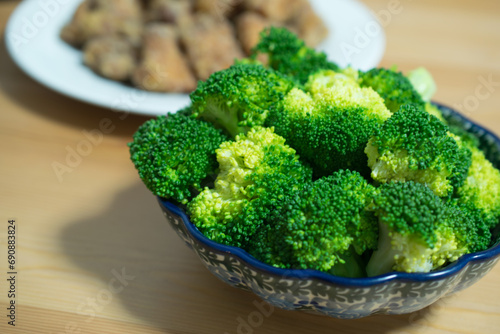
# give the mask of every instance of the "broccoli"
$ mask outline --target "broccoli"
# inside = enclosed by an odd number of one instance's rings
[[[357,72],[350,67],[339,72],[328,70],[324,70],[310,76],[309,80],[305,86],[305,90],[311,94],[314,100],[323,107],[332,106],[342,108],[348,108],[354,106],[361,109],[367,118],[376,120],[382,123],[393,114],[385,107],[383,99],[372,89],[368,87],[359,87]]]
[[[425,68],[421,67],[409,72],[406,76],[416,91],[421,97],[425,102],[430,102],[431,98],[435,94],[437,89],[436,84],[431,74],[425,69]]]
[[[330,70],[323,70],[311,76],[305,87],[308,92],[295,88],[290,91],[279,104],[272,108],[265,125],[275,127],[277,133],[287,139],[288,144],[296,149],[299,155],[313,167],[316,177],[326,176],[337,170],[344,169],[358,170],[364,176],[369,176],[370,172],[364,150],[369,139],[391,114],[387,109],[379,95],[370,88],[364,88],[360,87],[351,72],[338,73]]]
[[[271,27],[265,30],[261,34],[261,40],[252,51],[252,59],[256,59],[259,55],[263,54],[267,56],[268,60],[268,66],[273,69],[292,78],[299,84],[304,84],[309,80],[309,76],[320,70],[326,69],[335,70],[339,69],[338,65],[332,62],[328,61],[326,54],[315,50],[306,46],[305,42],[287,29]]]
[[[434,116],[439,119],[442,123],[447,125],[448,124],[441,111],[437,106],[429,102],[428,101],[425,105],[425,111],[430,114]]]
[[[397,181],[407,181],[412,180],[426,185],[441,197],[451,196],[464,182],[471,160],[470,150],[466,147],[460,147],[456,140],[448,131],[448,127],[436,118],[414,105],[405,105],[382,125],[370,140],[365,151],[368,157],[368,164],[372,171],[371,177],[378,182],[385,183],[392,180]]]
[[[480,146],[480,142],[479,138],[475,135],[473,133],[469,132],[461,126],[456,124],[449,124],[448,126],[450,131],[454,136],[459,138],[460,139],[456,142],[460,141],[461,143],[467,147],[472,150],[472,147],[477,148],[481,147]]]
[[[176,112],[176,114],[179,114],[188,117],[193,117],[193,111],[191,105],[190,105]]]
[[[467,176],[463,186],[458,189],[457,196],[460,202],[466,204],[470,204],[484,212],[488,216],[493,218],[490,228],[493,228],[498,222],[498,217],[500,217],[500,171],[493,166],[491,162],[487,160],[484,154],[480,149],[473,145],[473,142],[464,143],[472,152],[472,162],[467,174]]]
[[[360,71],[360,85],[363,87],[371,87],[383,98],[388,109],[393,113],[397,112],[401,106],[408,104],[413,104],[420,108],[424,108],[429,114],[433,115],[446,124],[446,122],[440,110],[434,105],[430,101],[436,90],[435,82],[429,72],[422,67],[412,71],[406,76],[402,73],[392,69],[376,68],[364,73]]]
[[[191,95],[192,107],[194,116],[208,121],[225,130],[233,138],[238,134],[247,132],[251,127],[263,125],[270,107],[282,99],[294,86],[292,82],[281,75],[260,65],[254,64],[241,64],[232,66],[228,69],[212,74],[207,81],[199,83],[197,88]]]
[[[375,218],[372,213],[364,210],[371,201],[375,192],[375,188],[367,183],[359,173],[346,170],[342,170],[327,177],[310,182],[304,184],[281,199],[281,210],[274,212],[266,229],[254,239],[254,244],[249,248],[249,252],[257,258],[272,265],[283,268],[314,269],[350,277],[358,277],[367,276],[364,272],[364,265],[360,257],[364,252],[377,247],[378,228]]]
[[[133,142],[129,143],[131,159],[138,171],[139,175],[149,190],[158,196],[185,204],[201,190],[201,183],[212,175],[216,173],[215,149],[221,144],[229,139],[219,130],[215,129],[213,125],[181,114],[170,114],[146,121],[133,136]]]
[[[468,240],[468,249],[467,253],[478,252],[485,250],[493,244],[493,229],[498,225],[498,218],[477,207],[474,203],[466,203],[462,202],[458,199],[455,198],[450,201],[446,202],[451,206],[452,210],[458,210],[457,219],[463,219],[462,224],[466,224],[463,226],[473,226],[468,228],[467,232]]]
[[[408,104],[413,104],[421,108],[425,108],[425,102],[420,95],[415,89],[410,80],[401,73],[394,70],[382,68],[376,68],[365,72],[360,72],[360,85],[363,87],[371,87],[383,98],[388,109],[393,113],[397,112],[401,106]]]
[[[431,99],[436,91],[436,84],[431,74],[430,74],[425,68],[421,67],[409,72],[406,76],[411,83],[415,90],[421,97],[425,104],[425,110],[430,114],[436,117],[441,121],[446,124],[448,123],[443,116],[440,109],[438,107],[431,103]]]
[[[366,268],[368,276],[376,276],[390,271],[417,272],[428,272],[456,260],[461,256],[472,251],[485,250],[489,245],[492,236],[484,226],[477,226],[476,220],[478,216],[473,212],[455,205],[449,205],[438,197],[427,186],[411,181],[406,182],[392,182],[382,185],[375,196],[370,210],[374,211],[379,221],[379,238],[377,250],[373,253]]]
[[[311,180],[311,170],[301,164],[294,150],[286,145],[284,139],[274,133],[272,128],[253,127],[246,135],[238,135],[235,142],[224,142],[216,152],[220,170],[214,188],[206,188],[188,204],[188,210],[192,221],[202,233],[213,240],[228,245],[246,248],[258,229],[262,227],[264,220],[272,210],[276,210],[280,198],[300,185]]]
[[[145,185],[156,195],[173,201],[186,210],[192,222],[205,236],[218,243],[242,248],[257,259],[275,267],[293,269],[313,269],[343,277],[361,277],[377,275],[392,271],[429,272],[455,261],[464,254],[485,250],[493,244],[500,228],[500,173],[481,151],[479,138],[468,132],[453,118],[445,119],[440,108],[430,102],[436,86],[427,70],[418,69],[405,76],[396,70],[380,68],[364,72],[348,68],[342,69],[327,60],[326,55],[309,48],[287,29],[271,28],[264,31],[250,58],[240,60],[228,69],[213,74],[190,95],[192,104],[176,113],[152,119],[140,127],[129,144],[131,158]]]

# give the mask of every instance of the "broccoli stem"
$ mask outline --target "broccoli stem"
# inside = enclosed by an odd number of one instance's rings
[[[379,237],[377,250],[374,251],[366,267],[366,272],[369,277],[379,275],[393,271],[393,268],[395,264],[395,257],[396,253],[392,246],[392,242],[389,233],[389,229],[386,224],[379,222]]]
[[[360,255],[355,252],[353,247],[351,247],[348,252],[341,256],[341,258],[345,263],[338,262],[329,271],[330,274],[343,277],[354,278],[361,278],[367,276],[365,269],[364,270],[365,265]]]

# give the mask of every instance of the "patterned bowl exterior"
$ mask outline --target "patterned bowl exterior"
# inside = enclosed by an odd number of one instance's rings
[[[276,307],[288,310],[304,310],[343,319],[354,319],[376,314],[404,314],[414,312],[426,307],[443,297],[471,286],[489,272],[500,258],[500,241],[491,248],[482,252],[465,255],[457,261],[443,269],[429,273],[418,273],[414,274],[394,272],[374,277],[356,279],[339,277],[313,270],[288,270],[272,267],[257,260],[240,248],[222,245],[209,240],[192,224],[183,210],[174,204],[159,198],[159,203],[167,219],[176,232],[199,257],[204,265],[217,277],[228,284],[254,293],[267,302]],[[500,140],[489,131],[477,125],[451,109],[437,104],[450,124],[457,124],[478,136],[486,155],[496,166],[500,166]]]

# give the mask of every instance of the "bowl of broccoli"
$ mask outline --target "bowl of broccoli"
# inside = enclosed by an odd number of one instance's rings
[[[230,285],[251,291],[274,306],[290,310],[305,310],[340,318],[353,319],[375,314],[401,314],[417,311],[447,295],[466,288],[488,273],[500,258],[500,138],[446,106],[430,102],[436,87],[429,73],[421,68],[406,74],[393,69],[378,68],[363,72],[348,68],[342,69],[327,60],[326,55],[311,49],[286,29],[271,28],[265,31],[252,56],[225,70],[215,73],[192,93],[190,107],[148,121],[138,129],[129,145],[131,158],[144,184],[157,196],[161,208],[172,227],[214,275]]]

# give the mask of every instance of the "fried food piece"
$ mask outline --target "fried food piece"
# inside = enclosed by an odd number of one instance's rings
[[[329,33],[328,29],[322,19],[316,14],[311,5],[308,1],[304,1],[298,12],[297,16],[293,20],[292,24],[297,27],[298,36],[305,41],[308,46],[313,47],[317,46],[327,37]]]
[[[257,45],[260,39],[260,33],[266,28],[272,25],[272,21],[261,15],[257,13],[253,12],[246,12],[236,18],[236,27],[239,39],[244,51],[248,56],[251,52],[252,48]]]
[[[252,48],[257,45],[260,40],[260,34],[264,29],[272,26],[277,27],[285,27],[296,34],[298,34],[297,28],[295,26],[278,22],[272,21],[258,13],[250,11],[247,11],[237,17],[235,21],[238,37],[245,53],[250,56]]]
[[[133,45],[139,45],[142,29],[142,18],[141,3],[137,0],[86,0],[80,4],[73,17],[71,22],[62,29],[61,34],[61,38],[70,44],[76,47],[81,47],[89,40],[94,37],[105,35],[118,35],[125,36]]]
[[[125,81],[129,79],[136,65],[135,51],[129,41],[122,37],[114,36],[100,36],[92,39],[87,42],[84,48],[84,63],[97,73],[107,78],[118,81]]]
[[[193,8],[192,0],[151,0],[145,12],[145,22],[163,22],[167,23],[180,24],[191,16]]]
[[[193,91],[196,87],[197,83],[178,45],[178,38],[176,29],[173,25],[161,23],[152,23],[146,27],[142,49],[142,61],[134,73],[132,79],[133,83],[139,88],[150,91],[163,92],[186,92]]]
[[[194,16],[193,21],[181,28],[181,39],[198,79],[205,80],[213,73],[227,68],[231,66],[236,58],[242,58],[244,55],[238,42],[235,37],[233,26],[225,18],[217,18],[204,14],[198,14]]]
[[[65,41],[75,46],[84,48],[84,62],[96,72],[105,77],[120,81],[130,80],[138,87],[152,91],[163,91],[186,92],[196,89],[196,79],[205,80],[213,73],[230,67],[235,60],[250,54],[252,49],[260,39],[260,34],[266,27],[275,26],[288,28],[313,47],[320,43],[327,35],[327,28],[313,10],[308,0],[84,0],[77,9],[71,22],[62,29],[61,36]],[[265,55],[260,55],[258,60],[265,64],[268,60]],[[139,47],[142,55],[140,66],[137,67]]]
[[[304,0],[242,0],[245,2],[243,4],[246,9],[257,12],[268,18],[273,21],[282,22],[287,21],[295,17],[299,9],[303,6]]]
[[[247,11],[236,19],[236,24],[239,38],[246,53],[248,54],[252,47],[256,45],[260,37],[260,32],[265,28],[271,26],[279,27],[284,26],[291,31],[297,34],[299,38],[304,39],[307,45],[311,47],[315,47],[321,43],[328,35],[328,29],[320,17],[314,11],[308,0],[291,0],[287,17],[290,19],[285,22],[273,20],[263,15],[256,12]],[[270,6],[271,1],[265,3]],[[270,9],[273,7],[262,7]]]
[[[139,2],[141,5],[143,9],[147,8],[152,0],[139,0]]]
[[[207,14],[221,18],[224,17],[231,17],[240,10],[242,2],[241,0],[195,0],[195,4],[194,7],[196,12],[206,13]]]

